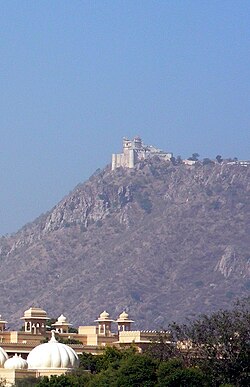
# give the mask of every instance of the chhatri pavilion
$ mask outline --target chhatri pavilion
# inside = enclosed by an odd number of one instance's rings
[[[85,326],[79,326],[78,329],[72,329],[72,325],[62,313],[55,322],[48,327],[48,322],[49,318],[45,310],[37,307],[32,307],[24,312],[24,316],[20,318],[24,324],[22,330],[18,331],[10,331],[7,327],[7,322],[0,316],[0,380],[5,380],[6,387],[13,385],[16,380],[28,377],[34,377],[56,375],[70,372],[78,366],[78,356],[84,352],[91,353],[95,355],[101,354],[106,346],[115,346],[119,348],[130,346],[133,343],[141,353],[144,348],[157,339],[158,335],[157,331],[147,331],[131,330],[131,325],[134,321],[129,318],[128,314],[124,311],[119,315],[117,319],[112,319],[107,311],[103,311],[95,321],[95,325]],[[115,324],[116,328],[112,329]]]

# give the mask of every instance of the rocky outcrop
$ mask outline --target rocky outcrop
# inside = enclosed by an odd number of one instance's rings
[[[239,277],[246,278],[250,278],[250,257],[245,261],[243,260],[241,256],[237,255],[237,250],[236,250],[231,246],[227,246],[224,251],[221,257],[216,265],[215,270],[216,271],[220,272],[225,278],[229,278],[233,273],[238,272]]]
[[[142,327],[162,327],[172,320],[180,320],[195,313],[210,311],[220,307],[228,307],[236,298],[246,296],[250,289],[250,264],[248,231],[250,227],[250,168],[237,165],[210,164],[205,166],[197,164],[193,166],[177,165],[155,158],[140,163],[133,169],[118,169],[111,171],[110,166],[98,172],[87,181],[79,185],[50,211],[24,227],[17,234],[0,238],[0,289],[1,293],[0,308],[1,314],[10,321],[18,321],[23,311],[32,304],[45,308],[52,318],[64,312],[75,324],[90,323],[105,306],[115,316],[125,307]]]

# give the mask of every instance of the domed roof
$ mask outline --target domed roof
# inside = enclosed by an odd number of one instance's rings
[[[115,321],[118,322],[128,322],[128,323],[130,322],[131,323],[135,321],[129,319],[128,317],[129,317],[127,313],[124,311],[119,315],[119,318]]]
[[[26,369],[28,368],[28,364],[26,360],[24,360],[20,355],[14,354],[16,355],[6,360],[6,362],[4,364],[4,368],[9,369]]]
[[[124,310],[119,316],[120,319],[128,319],[128,315]]]
[[[58,319],[58,322],[64,322],[62,323],[66,322],[67,322],[67,321],[66,317],[62,314],[61,314]]]
[[[8,356],[4,349],[0,347],[0,368],[3,368],[5,362],[8,358]]]
[[[78,367],[79,363],[78,357],[75,351],[70,347],[64,344],[58,342],[55,338],[54,331],[52,331],[52,336],[50,342],[39,345],[32,350],[29,354],[27,360],[29,369],[40,369],[69,368],[73,368]]]
[[[104,311],[100,314],[100,318],[105,319],[110,317],[108,316],[110,316],[108,312]]]
[[[53,324],[52,325],[52,326],[57,327],[68,327],[73,325],[68,322],[66,317],[62,314],[58,317],[58,320]]]
[[[111,318],[110,317],[109,313],[104,310],[99,316],[98,319],[95,320],[95,322],[102,323],[111,323],[115,321]]]
[[[30,308],[24,312],[24,316],[20,319],[34,318],[39,319],[46,320],[48,319],[46,311],[40,308],[32,307]]]
[[[94,321],[101,322],[105,321],[108,322],[113,322],[114,320],[110,318],[110,317],[109,313],[104,310],[100,315],[97,320]]]
[[[0,323],[4,324],[8,322],[4,320],[2,320],[2,315],[0,313]]]

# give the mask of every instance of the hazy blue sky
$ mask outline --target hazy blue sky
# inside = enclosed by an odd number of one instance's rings
[[[235,157],[249,160],[250,128],[250,1],[231,0],[161,1],[137,0],[89,1],[3,0],[0,4],[0,77],[1,92],[0,101],[0,169],[1,173],[0,210],[1,223],[0,234],[13,232],[53,206],[78,183],[83,181],[97,169],[110,162],[111,152],[120,152],[122,137],[139,134],[145,141],[186,157],[197,151],[203,157],[215,157],[218,153],[225,157]]]

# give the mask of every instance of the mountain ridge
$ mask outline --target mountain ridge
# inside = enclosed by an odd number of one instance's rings
[[[140,163],[133,169],[119,168],[112,172],[109,165],[85,182],[78,185],[48,212],[25,226],[15,234],[0,238],[0,287],[2,298],[0,305],[1,314],[16,325],[24,310],[33,305],[41,306],[48,311],[51,318],[63,313],[75,324],[90,324],[105,307],[114,318],[124,309],[130,312],[138,327],[151,328],[163,327],[169,322],[230,305],[236,298],[248,295],[250,288],[250,262],[248,238],[250,199],[249,167],[216,164],[188,166],[182,165],[175,166],[171,162],[161,161],[157,157]]]

